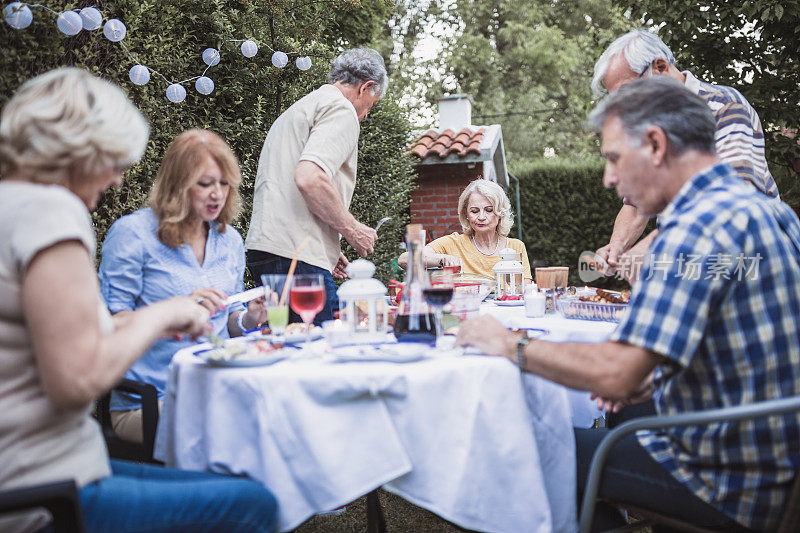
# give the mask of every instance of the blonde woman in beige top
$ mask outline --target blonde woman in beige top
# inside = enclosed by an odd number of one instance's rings
[[[471,182],[464,190],[460,196],[458,204],[459,219],[464,233],[453,233],[432,241],[423,249],[423,257],[427,268],[461,265],[461,271],[494,277],[493,266],[500,260],[499,253],[503,248],[510,248],[521,254],[525,279],[532,280],[529,261],[525,245],[522,241],[508,237],[513,220],[510,202],[504,190],[497,183],[482,179],[478,179]],[[398,260],[400,266],[405,269],[407,262],[407,253],[402,253]]]
[[[149,131],[144,119],[118,87],[77,68],[63,68],[43,74],[25,83],[7,103],[0,118],[0,223],[7,238],[0,240],[0,490],[73,479],[78,488],[87,531],[112,531],[186,529],[202,523],[196,530],[270,530],[274,523],[274,497],[259,484],[209,474],[189,473],[109,460],[101,432],[90,414],[94,399],[112,387],[152,342],[163,336],[182,332],[196,337],[206,330],[209,312],[189,297],[167,299],[114,321],[101,301],[94,264],[95,243],[90,214],[107,188],[120,184],[123,170],[141,158]],[[41,516],[28,514],[0,524],[1,531],[24,531],[39,528]]]

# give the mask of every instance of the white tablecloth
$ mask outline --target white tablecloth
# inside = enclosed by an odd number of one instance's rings
[[[379,486],[468,529],[483,531],[572,531],[576,530],[574,442],[570,418],[576,402],[567,389],[533,375],[523,375],[505,358],[459,355],[457,351],[443,352],[419,345],[402,345],[429,355],[425,360],[400,364],[385,362],[338,362],[326,354],[324,341],[318,341],[291,359],[268,366],[248,368],[209,368],[188,349],[175,354],[156,443],[156,457],[177,468],[247,475],[264,483],[278,497],[280,531],[292,530],[314,514],[341,506]],[[591,331],[608,333],[609,325],[549,317],[515,326],[547,328],[552,336],[590,324]],[[518,310],[487,305],[485,311],[506,321],[523,320]]]
[[[524,306],[499,306],[489,301],[481,305],[481,313],[492,316],[509,328],[538,328],[546,330],[550,333],[537,338],[554,342],[603,342],[608,338],[617,325],[611,322],[568,319],[557,313],[546,315],[540,318],[527,318],[524,313]],[[598,409],[595,401],[592,401],[588,392],[568,389],[572,425],[578,427],[591,428],[596,418],[603,416],[603,412]]]

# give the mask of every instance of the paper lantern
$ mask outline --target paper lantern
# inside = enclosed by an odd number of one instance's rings
[[[214,48],[208,48],[203,51],[202,55],[202,59],[206,65],[210,66],[214,66],[220,63],[220,54],[218,50]]]
[[[73,36],[78,34],[83,28],[83,21],[80,15],[73,11],[66,11],[59,14],[57,21],[57,28],[63,33],[68,36]]]
[[[185,88],[181,85],[177,83],[174,83],[167,87],[166,95],[169,100],[174,103],[179,103],[183,101],[186,96],[186,92]]]
[[[276,67],[281,68],[285,67],[288,63],[288,56],[285,52],[277,51],[272,54],[271,60],[272,64]]]
[[[311,58],[307,56],[302,57],[298,57],[295,62],[298,69],[305,71],[309,69],[312,65]]]
[[[31,24],[33,17],[31,10],[28,6],[20,2],[14,2],[5,7],[4,12],[5,22],[14,29],[25,29]]]
[[[124,39],[127,29],[123,22],[118,19],[110,19],[105,24],[103,30],[104,35],[109,41],[118,42]]]
[[[80,16],[82,20],[83,29],[90,31],[98,30],[102,25],[102,15],[100,11],[93,7],[85,7],[80,12]]]
[[[204,95],[209,95],[213,91],[215,86],[213,80],[206,76],[201,76],[196,80],[195,85],[196,90],[200,93]]]
[[[258,46],[253,40],[247,40],[242,43],[241,47],[241,51],[244,56],[248,58],[252,58],[257,54],[258,50]]]
[[[129,72],[129,77],[132,83],[137,85],[142,86],[148,83],[150,79],[150,72],[144,65],[138,64],[132,67]]]

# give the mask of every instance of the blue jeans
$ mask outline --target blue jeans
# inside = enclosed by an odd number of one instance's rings
[[[246,264],[253,278],[260,284],[262,274],[287,274],[291,263],[290,259],[267,252],[256,250],[246,250]],[[324,320],[333,320],[333,312],[339,310],[339,300],[336,292],[337,288],[331,272],[319,267],[298,260],[295,271],[296,274],[319,274],[323,276],[326,295],[325,307],[316,315],[314,323],[320,325]],[[290,309],[290,322],[302,322],[300,316]]]
[[[184,471],[144,464],[111,460],[112,475],[85,486],[78,491],[87,532],[170,532],[181,531],[204,532],[270,532],[275,530],[277,516],[277,504],[273,495],[261,484],[251,480],[209,473]]]
[[[599,498],[629,504],[654,511],[663,515],[675,517],[699,526],[727,532],[742,531],[746,530],[719,510],[697,497],[666,470],[640,445],[635,435],[628,435],[613,447],[607,459],[600,485]],[[609,430],[574,428],[576,443],[577,477],[579,501],[585,486],[592,457],[603,438],[608,434]],[[598,501],[594,517],[593,531],[601,531],[624,526],[625,522],[613,506],[603,501]]]

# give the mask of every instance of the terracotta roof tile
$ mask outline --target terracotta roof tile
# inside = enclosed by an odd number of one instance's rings
[[[457,132],[447,129],[439,133],[434,130],[429,130],[418,137],[409,147],[409,153],[413,153],[422,159],[434,155],[443,159],[453,152],[462,158],[470,153],[480,154],[480,147],[486,128],[481,128],[475,131],[469,128],[464,128]]]

